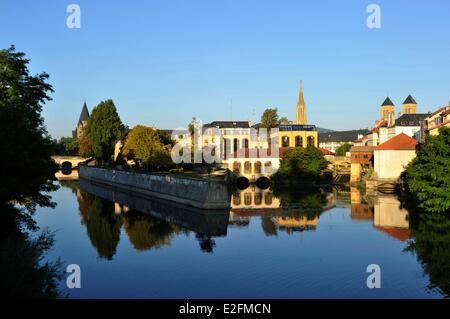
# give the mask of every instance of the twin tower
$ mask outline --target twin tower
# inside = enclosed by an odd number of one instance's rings
[[[392,125],[395,119],[395,106],[393,102],[391,101],[389,97],[387,97],[383,103],[382,103],[380,112],[381,114],[381,118],[382,122],[383,120],[387,121],[387,123]],[[417,104],[413,97],[409,94],[408,96],[403,103],[402,107],[402,111],[401,114],[416,114],[417,108]]]

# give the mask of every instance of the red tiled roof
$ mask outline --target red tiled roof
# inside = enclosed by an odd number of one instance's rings
[[[319,148],[319,149],[322,153],[324,155],[335,155],[335,153],[323,148]]]
[[[416,146],[418,143],[418,141],[414,139],[403,133],[402,133],[375,147],[374,151],[375,150],[415,150]]]
[[[398,228],[388,227],[383,227],[377,226],[375,228],[392,237],[401,241],[405,241],[409,239],[410,237],[410,233],[409,229]]]

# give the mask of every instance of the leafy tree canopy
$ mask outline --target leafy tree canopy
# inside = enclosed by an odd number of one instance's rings
[[[346,144],[343,144],[337,148],[335,153],[336,153],[337,156],[345,156],[347,152],[349,152],[352,146],[352,144],[348,143],[344,143]]]
[[[56,146],[47,133],[41,113],[45,102],[51,100],[49,93],[53,92],[52,86],[47,82],[49,76],[45,73],[30,75],[28,67],[29,60],[25,58],[24,53],[17,52],[13,46],[8,49],[0,50],[0,124],[2,135],[0,145],[2,152],[0,159],[0,201],[4,203],[12,200],[28,204],[31,212],[36,205],[51,205],[50,196],[43,194],[57,188],[52,181],[57,168],[51,157],[55,152]]]
[[[79,143],[77,139],[76,138],[68,137],[61,137],[57,144],[57,154],[60,155],[74,155],[72,156],[78,155],[79,149]]]
[[[419,207],[428,212],[450,212],[450,128],[444,127],[439,129],[439,135],[435,136],[428,136],[425,144],[419,146],[416,152],[416,158],[409,163],[402,175],[402,179],[408,191],[415,195],[419,202]]]
[[[136,126],[129,132],[124,144],[122,151],[123,156],[130,160],[134,160],[142,164],[150,170],[158,170],[165,169],[173,165],[170,154],[171,145],[164,145],[165,138],[161,139],[160,135],[156,129],[149,127],[139,125]]]
[[[315,182],[319,177],[321,172],[326,166],[326,161],[321,151],[313,146],[310,146],[306,148],[293,148],[286,151],[283,155],[280,162],[280,166],[278,170],[274,175],[274,179],[276,183],[285,181],[294,182]]]
[[[87,129],[92,147],[93,154],[96,159],[105,162],[109,161],[114,153],[114,149],[116,142],[122,138],[123,129],[123,125],[117,111],[113,101],[111,99],[100,102],[93,110],[89,120]]]
[[[280,124],[279,121],[278,109],[276,108],[267,108],[263,113],[261,117],[261,127],[266,128],[272,128],[276,127]]]
[[[78,142],[79,144],[79,155],[82,157],[87,158],[92,157],[94,156],[94,152],[93,152],[91,139],[89,134],[89,130],[87,129],[88,125],[83,131],[82,135],[80,137]]]

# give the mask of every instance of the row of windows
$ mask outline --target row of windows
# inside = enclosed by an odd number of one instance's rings
[[[254,205],[258,206],[262,204],[263,200],[263,196],[264,198],[264,204],[267,205],[271,205],[273,200],[273,196],[272,193],[266,193],[264,197],[262,193],[244,193],[244,205],[248,206],[252,205],[252,199],[254,204]],[[241,193],[235,193],[233,196],[233,205],[237,206],[241,205],[242,201],[241,197]]]
[[[258,161],[253,164],[253,174],[261,174],[261,171],[262,163]],[[244,162],[244,174],[252,174],[252,163],[248,161]],[[233,162],[233,173],[238,174],[242,173],[241,172],[241,162],[237,161]],[[272,162],[268,161],[264,163],[264,165],[265,171],[269,171],[272,167]]]
[[[282,136],[281,141],[282,147],[289,147],[290,145],[290,140],[289,136]],[[301,136],[296,136],[295,139],[295,147],[303,147],[303,137]],[[308,136],[307,139],[307,146],[315,146],[315,138],[312,136]]]

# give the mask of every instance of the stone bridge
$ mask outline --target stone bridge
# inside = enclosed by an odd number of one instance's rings
[[[84,163],[91,159],[92,158],[85,158],[78,156],[53,156],[52,159],[58,164],[60,168],[70,169],[74,168],[78,168],[78,167],[80,163]]]

